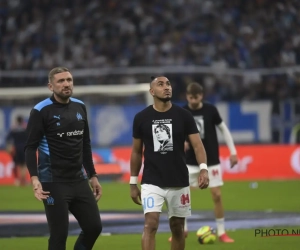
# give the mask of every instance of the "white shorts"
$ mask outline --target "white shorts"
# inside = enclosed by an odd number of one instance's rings
[[[220,164],[211,166],[208,167],[209,183],[209,188],[221,186],[223,186],[224,183],[223,182],[221,169]],[[189,182],[191,187],[198,187],[198,179],[200,171],[200,168],[197,166],[187,165],[189,173]]]
[[[149,184],[141,184],[141,195],[144,214],[151,212],[162,212],[163,205],[165,201],[168,210],[168,214],[169,218],[173,217],[186,217],[191,216],[191,206],[190,187],[176,188],[161,188],[157,186]]]

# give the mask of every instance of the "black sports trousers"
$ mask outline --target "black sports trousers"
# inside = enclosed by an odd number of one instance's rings
[[[50,233],[50,237],[48,243],[48,250],[66,250],[66,243],[68,234],[69,220],[69,210],[77,220],[82,230],[74,246],[74,250],[91,250],[94,244],[102,230],[102,225],[97,203],[89,185],[88,180],[80,180],[82,181],[70,182],[43,182],[42,185],[44,191],[49,191],[50,195],[47,200],[43,200]]]

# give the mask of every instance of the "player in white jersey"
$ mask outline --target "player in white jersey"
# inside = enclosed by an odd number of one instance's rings
[[[202,189],[207,188],[209,184],[208,172],[206,162],[206,154],[194,119],[190,112],[176,105],[171,103],[172,89],[170,81],[164,76],[153,78],[150,87],[150,93],[153,97],[154,104],[149,106],[137,114],[134,119],[133,126],[133,143],[130,164],[131,175],[130,182],[130,194],[132,199],[135,203],[143,206],[145,217],[144,227],[142,239],[142,250],[155,250],[155,237],[159,223],[159,218],[164,202],[166,202],[169,219],[169,223],[173,239],[171,246],[171,250],[185,250],[184,223],[185,218],[191,214],[191,203],[188,170],[186,164],[184,146],[185,139],[189,138],[195,154],[198,163],[199,173],[197,177],[198,186]],[[142,165],[142,159],[144,156],[144,166],[141,184],[141,192],[137,185],[138,176]]]
[[[226,143],[230,151],[230,159],[231,167],[237,164],[237,152],[231,135],[229,130],[219,114],[217,108],[213,105],[203,101],[203,89],[201,85],[197,83],[192,83],[187,86],[186,96],[188,103],[184,108],[191,112],[196,122],[207,156],[207,162],[210,182],[209,186],[214,204],[214,211],[216,220],[217,232],[220,241],[228,243],[235,242],[225,233],[224,216],[224,211],[221,196],[221,187],[223,183],[219,157],[219,145],[216,130],[216,126],[222,133]],[[191,145],[189,141],[185,141],[186,160],[189,171],[189,179],[191,188],[195,186],[195,181],[199,173],[197,166],[197,162]],[[185,228],[186,236],[188,230],[187,223],[185,220]]]

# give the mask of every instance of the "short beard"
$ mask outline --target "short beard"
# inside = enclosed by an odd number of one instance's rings
[[[165,103],[171,100],[171,97],[161,98],[160,97],[156,97],[156,98],[164,103]]]
[[[67,100],[72,96],[73,92],[74,91],[70,90],[70,94],[66,95],[62,93],[55,93],[57,97],[58,96],[60,99],[64,100]]]

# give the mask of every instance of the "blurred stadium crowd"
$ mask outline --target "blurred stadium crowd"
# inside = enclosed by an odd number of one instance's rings
[[[58,65],[63,65],[72,69],[138,66],[179,66],[196,65],[212,67],[216,72],[228,69],[247,69],[289,67],[300,64],[300,1],[293,0],[159,0],[39,0],[1,0],[0,5],[0,67],[2,71],[23,69],[32,70],[49,69]],[[296,98],[300,93],[300,74],[291,74],[287,71],[280,74],[271,74],[266,75],[252,74],[249,78],[206,74],[170,75],[171,80],[176,81],[175,97],[180,100],[184,98],[181,94],[185,88],[185,83],[194,80],[200,81],[205,85],[207,98],[214,101],[224,101]],[[88,82],[80,82],[80,84],[93,84],[101,82],[105,84],[125,84],[129,82],[137,83],[146,80],[138,76],[120,76],[112,78],[101,78]],[[2,78],[1,86],[41,85],[40,81],[15,82],[11,79]]]

